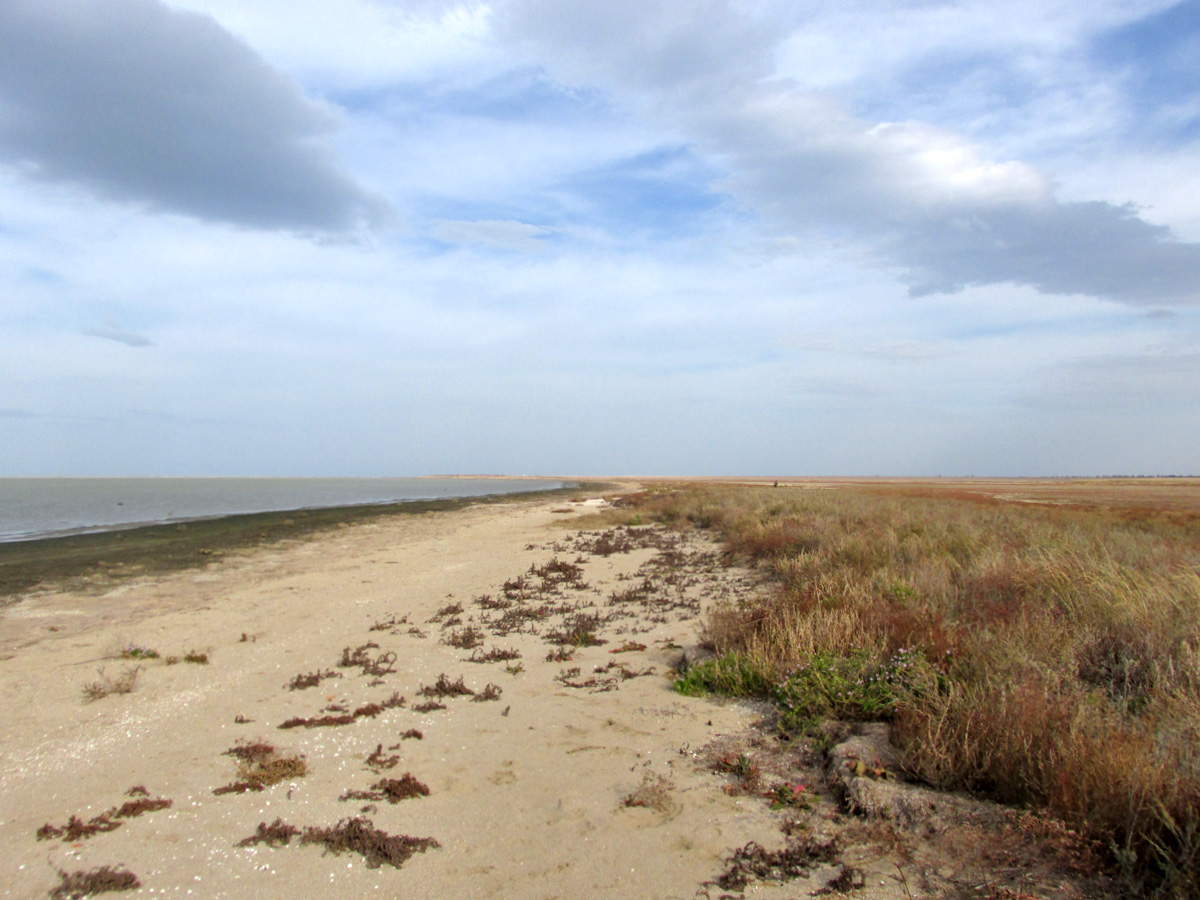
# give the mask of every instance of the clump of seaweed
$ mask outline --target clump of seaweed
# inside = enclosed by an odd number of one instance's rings
[[[420,730],[413,728],[407,730],[400,735],[401,739],[410,739],[423,740],[423,734]],[[396,749],[394,747],[388,749]]]
[[[571,647],[561,646],[548,652],[545,658],[547,662],[556,662],[561,663],[571,661],[574,656],[575,648]]]
[[[286,688],[293,691],[306,689],[317,686],[324,680],[343,677],[341,673],[329,669],[323,671],[319,670],[302,674],[298,674],[285,685]]]
[[[387,709],[405,706],[405,699],[397,693],[394,694],[382,703],[369,703],[355,709],[352,713],[347,711],[346,707],[334,705],[325,708],[325,712],[336,712],[341,714],[310,717],[293,717],[280,724],[278,728],[286,730],[301,727],[308,729],[320,727],[332,727],[348,725],[360,718],[375,718]]]
[[[393,768],[398,764],[400,759],[399,755],[385,755],[383,749],[381,742],[372,753],[366,758],[366,765],[378,774],[384,770]]]
[[[607,642],[595,634],[604,622],[604,618],[598,614],[576,612],[567,617],[561,629],[548,633],[544,639],[549,643],[578,647],[597,646]]]
[[[502,694],[501,687],[493,683],[489,683],[483,690],[472,697],[472,702],[494,701],[499,700]]]
[[[117,818],[129,818],[138,817],[146,813],[169,808],[173,805],[173,801],[165,798],[143,798],[135,800],[127,801],[113,811],[112,815]]]
[[[94,817],[86,822],[74,815],[70,816],[68,822],[63,826],[57,826],[47,823],[36,830],[36,840],[48,840],[60,838],[65,842],[73,843],[100,833],[110,832],[121,826],[122,822],[114,821],[110,811]]]
[[[542,566],[531,565],[529,573],[541,579],[540,592],[544,593],[561,592],[562,587],[568,587],[579,590],[585,590],[589,587],[582,579],[583,570],[580,565],[553,558]]]
[[[464,611],[463,603],[455,602],[442,607],[427,621],[431,623],[441,622],[448,617],[456,617]]]
[[[85,897],[101,893],[133,890],[142,887],[138,877],[132,872],[126,869],[104,866],[85,871],[68,872],[58,869],[60,884],[48,893],[53,900],[81,900]]]
[[[455,628],[443,639],[446,644],[459,649],[473,649],[481,646],[484,642],[484,632],[475,626],[469,625],[459,629]]]
[[[187,663],[194,664],[206,665],[210,663],[209,654],[206,652],[192,650],[183,655],[183,661]]]
[[[382,779],[371,786],[371,790],[367,791],[357,790],[347,790],[339,799],[343,801],[352,800],[381,801],[385,800],[391,804],[395,804],[403,800],[423,796],[428,796],[430,792],[429,788],[409,773],[398,779]]]
[[[386,651],[373,657],[368,651],[380,648],[375,642],[368,642],[353,649],[345,647],[337,665],[341,668],[360,668],[364,676],[380,677],[395,671],[394,667],[397,657],[396,652]]]
[[[263,822],[257,826],[255,834],[238,842],[235,846],[246,847],[264,843],[272,847],[286,846],[291,838],[301,833],[299,829],[285,822],[278,817],[269,825]]]
[[[487,610],[506,609],[512,606],[512,601],[504,598],[493,598],[491,595],[485,594],[475,598],[474,602],[482,608]]]
[[[362,854],[368,868],[378,868],[385,864],[398,868],[416,853],[441,846],[434,838],[416,838],[404,835],[392,835],[375,828],[370,820],[361,816],[341,821],[333,828],[306,828],[301,838],[301,844],[321,844],[334,856],[347,851]]]
[[[707,882],[726,890],[743,891],[752,879],[759,880],[787,881],[804,876],[817,865],[838,862],[840,858],[840,845],[836,837],[825,842],[819,842],[809,837],[789,841],[785,848],[777,851],[768,851],[756,842],[751,842],[736,850],[728,862],[725,872],[712,882]]]
[[[238,774],[239,780],[214,790],[214,794],[257,792],[282,781],[305,776],[308,770],[304,757],[297,754],[283,754],[272,745],[264,742],[240,743],[224,753],[239,759]]]
[[[49,840],[61,838],[64,842],[73,843],[100,833],[112,832],[123,824],[119,819],[135,818],[147,813],[169,808],[173,805],[173,801],[162,797],[150,799],[145,788],[141,786],[136,786],[127,791],[127,796],[139,798],[124,803],[119,807],[113,807],[86,821],[72,814],[65,825],[59,826],[47,823],[36,830],[36,840]]]
[[[441,846],[434,838],[416,838],[404,835],[392,835],[375,828],[372,821],[363,817],[341,820],[336,826],[326,828],[308,827],[303,832],[277,818],[270,826],[261,822],[254,835],[239,842],[237,846],[251,846],[261,842],[273,846],[287,845],[292,837],[300,834],[300,845],[319,844],[334,855],[349,851],[362,855],[368,868],[378,868],[385,864],[398,868],[416,853]]]
[[[380,631],[392,630],[400,626],[408,623],[408,615],[398,618],[393,615],[387,619],[377,621],[368,630],[373,632]]]
[[[493,645],[491,649],[485,652],[475,650],[467,661],[475,663],[487,663],[499,661],[507,661],[520,659],[522,655],[519,651],[514,648],[504,649],[499,648]]]
[[[431,700],[412,706],[413,710],[420,713],[426,713],[437,710],[442,710],[447,709],[446,705],[436,701]]]
[[[331,715],[312,717],[293,717],[280,724],[277,728],[285,730],[300,727],[308,729],[319,727],[333,727],[351,724],[355,721],[354,715],[348,713],[340,715]]]
[[[441,698],[451,696],[473,696],[476,692],[465,685],[462,675],[452,683],[446,674],[442,673],[438,677],[434,685],[430,686],[423,685],[418,692],[422,697]]]

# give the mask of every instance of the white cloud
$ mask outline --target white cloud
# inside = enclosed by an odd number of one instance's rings
[[[535,47],[565,78],[600,78],[667,125],[681,130],[728,169],[727,189],[778,230],[802,230],[818,238],[849,238],[863,244],[884,264],[898,268],[914,294],[960,291],[970,285],[1022,283],[1050,293],[1082,293],[1137,304],[1191,304],[1200,301],[1200,244],[1179,243],[1167,229],[1144,222],[1133,210],[1101,201],[1066,203],[1054,199],[1048,177],[1018,160],[993,159],[957,134],[919,123],[869,123],[852,116],[826,95],[815,94],[790,81],[769,79],[773,41],[764,27],[724,1],[657,3],[651,12],[631,2],[566,6],[545,0],[512,0],[497,13],[500,31]]]

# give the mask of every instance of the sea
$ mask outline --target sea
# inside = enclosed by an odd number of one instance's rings
[[[126,529],[141,525],[191,521],[237,514],[495,495],[563,488],[564,482],[546,479],[482,478],[459,477],[449,478],[349,478],[327,477],[295,478],[0,478],[0,543],[72,534]]]

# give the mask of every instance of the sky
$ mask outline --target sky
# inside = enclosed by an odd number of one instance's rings
[[[0,475],[420,475],[425,474],[1014,476],[1200,474],[1200,0],[954,0],[604,0],[0,0]]]

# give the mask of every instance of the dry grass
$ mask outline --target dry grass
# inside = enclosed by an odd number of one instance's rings
[[[82,689],[83,698],[85,702],[93,702],[113,694],[127,694],[132,692],[136,684],[142,666],[136,666],[131,668],[127,668],[115,677],[107,675],[102,667],[98,672],[98,679],[85,684]]]
[[[936,786],[968,789],[1046,810],[1098,843],[1132,895],[1193,896],[1200,892],[1200,522],[1193,514],[1162,515],[1138,502],[1116,503],[1113,485],[1105,485],[1104,502],[1085,503],[1079,491],[1069,506],[1008,503],[982,491],[854,487],[820,491],[724,486],[660,491],[637,499],[638,512],[666,522],[720,529],[730,554],[766,569],[776,586],[769,599],[710,615],[707,636],[721,657],[690,672],[683,687],[767,693],[786,702],[784,721],[800,728],[823,716],[893,719],[906,768]]]

